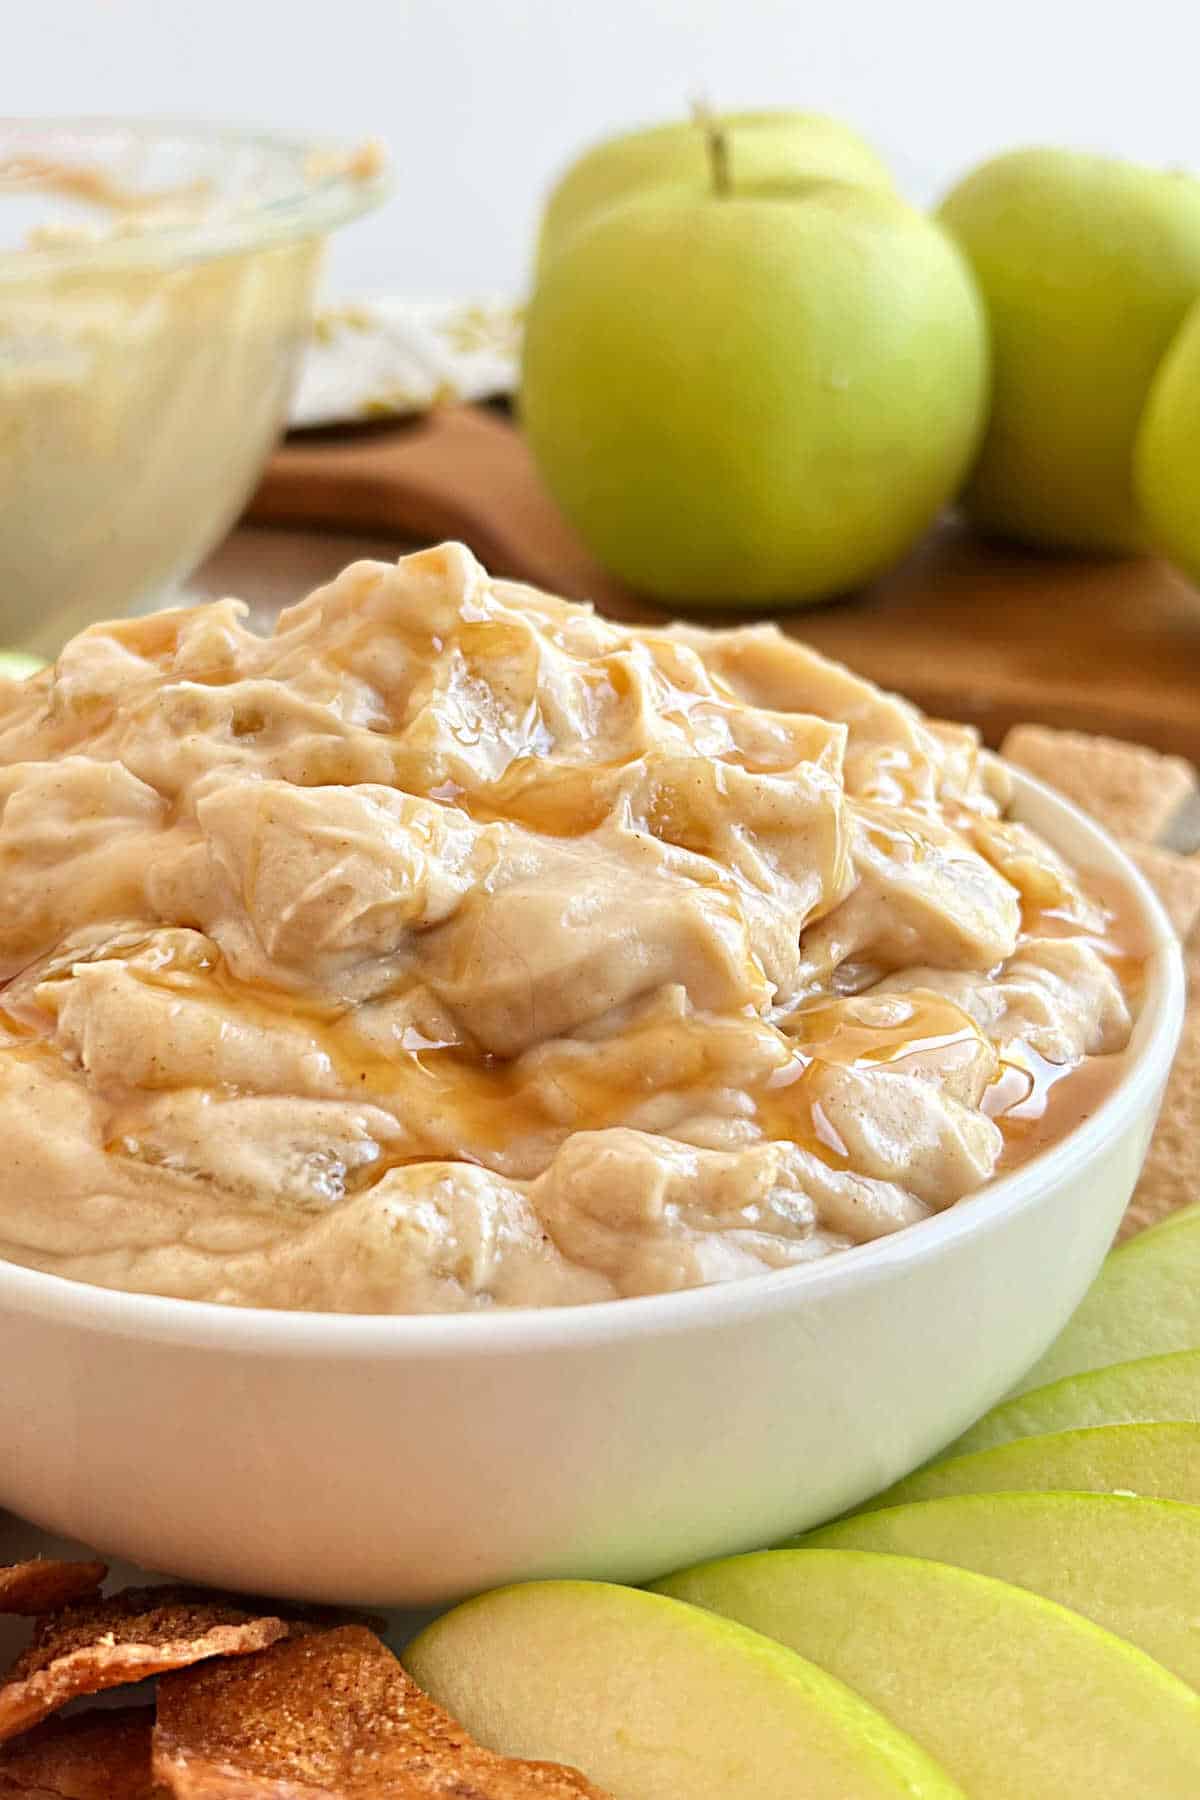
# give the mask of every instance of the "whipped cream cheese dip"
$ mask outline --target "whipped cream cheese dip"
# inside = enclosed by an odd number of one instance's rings
[[[642,630],[488,575],[453,544],[388,565],[362,561],[282,615],[272,637],[251,634],[235,601],[88,628],[38,677],[0,687],[0,1256],[118,1289],[279,1308],[404,1312],[579,1303],[724,1281],[846,1250],[950,1206],[1073,1124],[1120,1071],[1144,953],[1121,904],[1006,814],[1007,772],[967,728],[938,723],[771,628]]]

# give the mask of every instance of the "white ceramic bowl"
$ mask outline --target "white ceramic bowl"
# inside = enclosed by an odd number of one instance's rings
[[[638,1581],[699,1558],[760,1546],[844,1510],[925,1460],[1000,1396],[1047,1347],[1091,1283],[1135,1184],[1179,1033],[1183,1004],[1182,959],[1152,893],[1104,833],[1036,782],[1020,777],[1016,812],[1078,865],[1119,875],[1133,891],[1156,946],[1125,1075],[1096,1113],[1052,1149],[943,1214],[884,1240],[798,1269],[707,1289],[576,1308],[483,1316],[351,1317],[244,1310],[114,1293],[0,1263],[0,1502],[41,1525],[150,1568],[233,1587],[376,1606],[433,1604],[512,1579],[568,1574]]]

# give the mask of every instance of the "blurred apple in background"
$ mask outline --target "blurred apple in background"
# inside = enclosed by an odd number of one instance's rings
[[[1158,365],[1200,287],[1200,183],[1187,174],[1151,170],[1113,159],[1059,150],[1028,150],[1006,154],[980,167],[953,190],[939,212],[970,258],[987,304],[992,336],[994,374],[991,422],[964,502],[971,517],[983,528],[1047,546],[1118,551],[1141,548],[1148,535],[1134,494],[1132,464],[1138,421]],[[1149,429],[1144,458],[1148,482],[1171,513],[1159,446],[1178,428],[1161,422]],[[1160,421],[1179,415],[1179,377],[1160,401]],[[1194,523],[1188,534],[1193,545],[1200,541]]]
[[[522,421],[547,484],[593,552],[632,587],[667,601],[728,607],[799,604],[855,585],[900,556],[954,495],[971,463],[984,423],[989,388],[984,309],[964,257],[939,225],[883,190],[817,176],[734,186],[725,133],[697,124],[695,151],[709,154],[709,185],[694,191],[672,186],[602,210],[575,228],[543,264],[527,317],[521,392]]]
[[[711,167],[704,135],[694,121],[679,121],[634,131],[593,147],[572,164],[551,193],[543,216],[538,255],[541,266],[577,226],[611,205],[637,196],[656,196],[666,189],[694,197],[709,190]],[[722,116],[714,121],[725,139],[732,190],[801,181],[819,174],[890,191],[893,181],[885,164],[864,140],[846,125],[823,115],[779,110],[736,113]]]
[[[0,654],[0,678],[11,680],[22,680],[35,673],[46,665],[43,658],[25,652],[4,650]]]
[[[1200,583],[1200,305],[1197,301],[1187,315],[1154,378],[1138,430],[1134,464],[1137,497],[1155,547],[1172,557],[1194,582]]]

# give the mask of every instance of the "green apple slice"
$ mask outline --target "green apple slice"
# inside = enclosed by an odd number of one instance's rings
[[[1136,1241],[1144,1246],[1146,1240],[1155,1238],[1177,1226],[1200,1221],[1200,1201],[1170,1213],[1137,1234]]]
[[[1089,1292],[1055,1343],[1013,1391],[1023,1393],[1077,1373],[1143,1357],[1200,1347],[1200,1206],[1139,1235],[1109,1255]]]
[[[1200,1349],[1143,1358],[1072,1376],[1027,1392],[992,1409],[942,1453],[942,1458],[963,1455],[1023,1438],[1109,1424],[1200,1421]]]
[[[426,1629],[403,1654],[412,1677],[485,1744],[506,1753],[567,1763],[620,1800],[727,1800],[736,1794],[767,1800],[873,1800],[949,1800],[961,1791],[910,1738],[825,1671],[749,1630],[664,1597],[604,1583],[553,1581],[501,1589],[459,1607]]]
[[[44,659],[25,652],[13,651],[0,651],[0,677],[15,680],[21,680],[39,671],[46,666]]]
[[[1200,1508],[1174,1502],[1109,1495],[1000,1493],[956,1496],[851,1516],[796,1540],[798,1546],[879,1552],[951,1564],[1025,1588],[1072,1609],[1142,1649],[1197,1690],[1200,1683]]]
[[[869,1511],[957,1494],[1049,1491],[1114,1493],[1200,1503],[1200,1427],[1192,1422],[1106,1425],[1027,1438],[929,1464],[866,1503],[859,1511]]]
[[[660,1584],[657,1591],[715,1610],[787,1645],[847,1683],[926,1747],[975,1800],[1096,1800],[1184,1799],[1200,1792],[1200,1698],[1145,1654],[1055,1603],[990,1578],[927,1560],[849,1550],[815,1549],[759,1553],[697,1567]]]

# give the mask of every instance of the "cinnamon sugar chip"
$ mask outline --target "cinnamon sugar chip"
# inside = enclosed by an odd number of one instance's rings
[[[155,1776],[175,1800],[377,1800],[424,1800],[435,1795],[462,1800],[604,1800],[581,1774],[555,1764],[507,1759],[480,1746],[412,1682],[390,1650],[366,1629],[353,1626],[296,1638],[241,1663],[220,1663],[168,1677],[160,1684],[153,1761]]]
[[[1117,836],[1151,844],[1163,836],[1176,814],[1196,792],[1196,773],[1184,759],[1111,738],[1026,724],[1012,727],[1001,745],[1001,755],[1056,789]]]
[[[39,1558],[0,1567],[0,1613],[35,1616],[54,1612],[71,1603],[96,1595],[108,1572],[107,1565],[100,1561],[83,1561],[75,1562]]]
[[[0,1743],[31,1727],[73,1699],[189,1665],[210,1657],[243,1655],[269,1646],[287,1634],[289,1625],[279,1616],[257,1616],[226,1597],[175,1588],[147,1588],[77,1605],[39,1621],[32,1640],[0,1682]]]
[[[70,1719],[50,1721],[0,1749],[0,1800],[117,1800],[152,1800],[156,1793],[151,1766],[152,1706],[90,1711]]]

